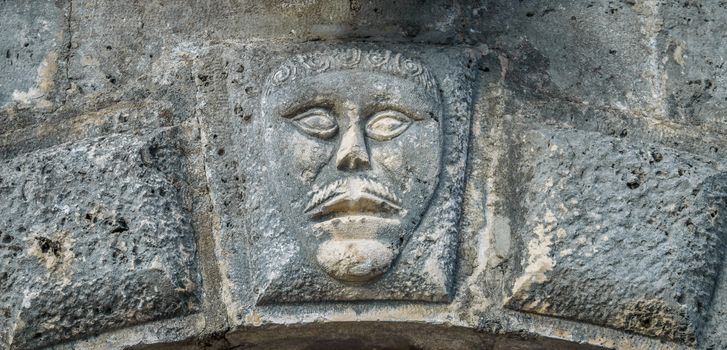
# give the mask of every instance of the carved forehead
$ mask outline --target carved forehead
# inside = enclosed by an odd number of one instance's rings
[[[266,116],[284,116],[299,112],[303,109],[324,106],[333,110],[341,108],[350,103],[365,114],[385,109],[394,109],[406,114],[417,120],[423,120],[429,117],[440,118],[442,108],[440,104],[412,81],[387,74],[352,70],[320,74],[302,79],[295,83],[281,86],[269,97],[262,97],[261,106]]]
[[[263,96],[267,97],[278,88],[305,78],[327,72],[350,70],[368,71],[388,74],[412,81],[428,95],[436,101],[440,101],[438,85],[433,75],[425,65],[418,61],[388,50],[368,50],[364,51],[356,48],[347,48],[312,52],[303,54],[299,54],[287,60],[283,64],[271,71],[265,80]]]

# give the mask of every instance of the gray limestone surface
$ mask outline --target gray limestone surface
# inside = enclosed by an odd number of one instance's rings
[[[67,34],[64,28],[66,24],[65,16],[69,5],[62,2],[46,1],[31,2],[21,1],[5,1],[0,8],[0,15],[3,19],[0,28],[6,34],[0,45],[3,57],[0,61],[0,69],[2,76],[0,83],[0,100],[4,104],[8,101],[14,101],[25,104],[35,104],[41,109],[49,109],[53,104],[53,92],[58,91],[60,82],[58,74]]]
[[[723,263],[727,228],[727,75],[725,46],[727,6],[723,1],[662,0],[444,1],[327,0],[224,1],[0,0],[0,267],[0,349],[603,349],[727,349],[727,264]]]
[[[209,77],[200,82],[205,93],[203,101],[208,147],[208,167],[213,202],[221,214],[220,247],[221,265],[230,277],[231,303],[248,312],[253,305],[278,302],[369,300],[421,300],[445,302],[450,298],[459,203],[461,198],[469,124],[472,71],[467,66],[466,51],[439,48],[368,45],[358,44],[320,51],[321,45],[274,50],[269,47],[220,48],[226,66],[204,65],[196,75]],[[335,244],[353,244],[361,250],[370,244],[392,254],[381,273],[391,270],[373,284],[363,283],[376,276],[350,274],[333,279],[317,266],[320,260],[337,255]],[[391,78],[387,71],[406,76],[409,72],[397,70],[398,61],[411,60],[406,54],[423,56],[442,85],[432,85],[433,96],[406,95],[395,90],[395,86],[406,82],[405,78]],[[330,65],[312,84],[288,90],[283,86],[268,95],[263,80],[284,70],[295,70],[302,76],[305,62],[298,67],[288,59],[331,60]],[[338,116],[330,135],[313,133],[321,115],[304,112],[313,101],[326,109],[313,109],[311,113],[336,114],[339,100],[359,101],[362,117],[375,113],[365,131],[351,129],[353,123]],[[362,192],[376,193],[397,208],[380,208],[389,215],[384,221],[355,215],[352,220],[341,216],[341,212],[365,213],[374,202],[343,198],[340,204],[326,204],[347,187],[360,188]],[[381,133],[368,143],[370,157],[354,158],[344,141],[356,132]],[[308,119],[303,126],[296,124],[298,116],[282,117],[264,99],[271,100]],[[326,101],[316,102],[317,95],[325,95],[352,80],[359,82]],[[413,78],[424,76],[429,70],[423,64],[412,60]],[[306,84],[311,78],[296,78],[291,72],[290,84]],[[221,94],[228,101],[222,105],[208,102]],[[372,262],[365,260],[350,268],[367,269]],[[439,100],[439,90],[444,91],[441,102],[428,106],[429,100]],[[247,147],[241,140],[264,146],[259,148]],[[340,209],[343,204],[360,208]],[[227,117],[241,109],[237,118]],[[370,242],[356,239],[370,236]],[[217,60],[210,58],[201,61],[212,63]]]
[[[523,208],[527,208],[524,227],[520,228],[526,249],[521,273],[513,283],[512,294],[506,302],[507,307],[525,311],[583,320],[654,336],[693,342],[699,331],[710,302],[723,257],[725,217],[721,215],[727,208],[727,174],[716,169],[710,160],[679,153],[662,146],[634,143],[624,145],[622,139],[591,133],[575,133],[565,130],[541,130],[524,135],[522,173],[526,179]]]
[[[166,129],[151,135],[118,135],[91,139],[78,143],[64,144],[57,148],[38,151],[2,161],[0,180],[1,208],[4,215],[0,225],[2,252],[1,285],[4,292],[2,302],[3,323],[0,336],[4,343],[22,346],[40,346],[163,317],[179,315],[196,309],[199,279],[195,267],[195,242],[189,218],[180,198],[185,190],[184,163],[175,146],[174,129]]]

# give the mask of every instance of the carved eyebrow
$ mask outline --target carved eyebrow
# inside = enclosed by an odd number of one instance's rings
[[[334,108],[335,103],[332,97],[323,95],[316,95],[313,97],[305,95],[301,95],[283,103],[277,108],[276,108],[279,115],[284,118],[292,118],[312,108],[321,108],[330,110]]]
[[[417,121],[422,120],[431,119],[438,120],[438,117],[441,113],[441,107],[438,101],[432,101],[416,91],[383,90],[378,92],[371,97],[373,97],[367,107],[367,111],[369,115],[386,110],[393,110],[404,114]]]
[[[419,108],[411,108],[407,106],[399,104],[395,104],[390,102],[384,102],[382,103],[372,103],[367,109],[367,117],[373,116],[375,114],[384,111],[390,110],[398,112],[403,114],[417,121],[424,120],[428,118],[428,117],[434,119],[436,114],[429,111],[425,111]]]

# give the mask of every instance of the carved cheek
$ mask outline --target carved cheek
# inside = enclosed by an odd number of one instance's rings
[[[421,196],[428,196],[427,192],[433,189],[439,169],[439,132],[436,128],[436,122],[421,121],[415,123],[404,133],[392,140],[383,142],[375,142],[371,148],[372,156],[374,163],[386,169],[386,173],[393,177],[392,181],[400,185],[400,189],[403,193],[414,192]]]
[[[404,166],[404,153],[402,147],[402,142],[399,140],[391,140],[382,142],[375,141],[371,141],[370,151],[372,160],[375,165],[380,166],[386,169],[388,173],[392,174],[401,175],[401,170]]]
[[[315,140],[299,133],[292,133],[288,139],[289,146],[288,151],[280,156],[284,158],[289,158],[290,166],[290,175],[298,178],[305,183],[311,183],[324,166],[327,164],[333,153],[334,147],[332,142],[324,142],[319,140]]]
[[[419,122],[411,134],[412,138],[407,146],[405,144],[405,158],[409,159],[407,175],[412,192],[411,194],[420,201],[425,201],[431,196],[438,181],[438,177],[440,168],[440,135],[437,123],[431,120]]]

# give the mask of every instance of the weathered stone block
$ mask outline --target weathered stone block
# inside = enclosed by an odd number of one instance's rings
[[[618,139],[594,133],[564,130],[531,131],[524,136],[524,173],[529,174],[526,184],[523,208],[527,208],[524,225],[514,231],[524,239],[526,248],[519,277],[512,283],[512,294],[506,302],[507,308],[579,320],[671,340],[694,342],[709,305],[722,259],[727,218],[727,178],[712,161],[664,147],[642,143],[630,144]]]
[[[9,103],[18,103],[25,107],[33,105],[45,110],[52,105],[53,97],[49,95],[58,88],[54,77],[58,71],[62,55],[62,44],[66,38],[64,34],[67,6],[61,2],[48,0],[32,2],[5,2],[0,7],[0,29],[4,34],[0,42],[0,70],[2,77],[0,81],[0,108]]]
[[[632,106],[637,110],[651,103],[653,90],[652,50],[649,43],[652,30],[650,16],[654,6],[646,0],[635,6],[633,1],[611,1],[607,0],[579,1],[560,0],[550,1],[531,1],[487,0],[472,9],[469,35],[504,53],[507,58],[506,84],[513,93],[529,100],[546,100],[557,99],[577,104],[585,103],[591,106]],[[514,32],[504,28],[518,28]]]
[[[198,279],[194,263],[195,242],[189,216],[181,201],[185,186],[185,161],[179,152],[174,129],[167,129],[148,136],[123,134],[66,144],[4,160],[0,166],[0,282],[0,344],[21,348],[38,347],[118,327],[190,312],[196,308]]]
[[[235,313],[260,304],[321,301],[394,300],[446,301],[451,298],[459,213],[469,132],[473,60],[465,50],[415,46],[348,45],[334,47],[314,46],[263,47],[247,46],[225,49],[198,71],[201,99],[199,112],[206,124],[206,137],[209,142],[207,164],[213,199],[220,217],[218,244],[222,268],[229,277],[229,296]]]
[[[689,127],[694,127],[723,132],[727,127],[727,117],[724,112],[727,108],[727,77],[724,58],[727,54],[727,48],[723,44],[727,38],[727,32],[724,27],[727,16],[723,3],[708,4],[699,2],[664,2],[659,9],[662,27],[668,29],[660,32],[656,42],[662,56],[665,102],[668,114],[660,117]]]

